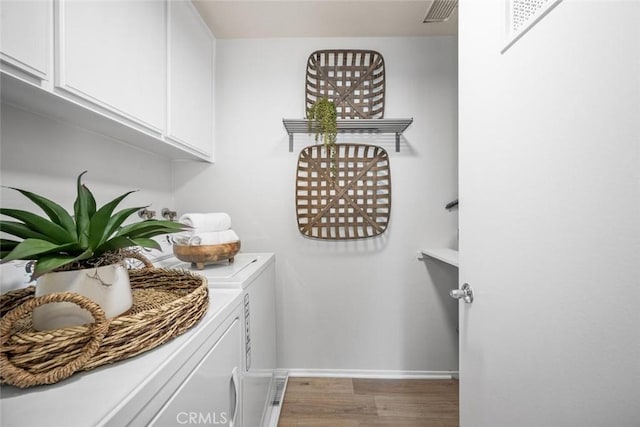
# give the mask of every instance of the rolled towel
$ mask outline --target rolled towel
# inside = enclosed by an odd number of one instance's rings
[[[231,228],[231,217],[226,213],[189,213],[181,216],[179,222],[193,227],[195,232],[209,232],[224,231]]]
[[[189,245],[212,245],[229,243],[239,241],[239,237],[233,230],[229,229],[224,231],[214,232],[206,232],[194,233],[190,238],[188,242]]]

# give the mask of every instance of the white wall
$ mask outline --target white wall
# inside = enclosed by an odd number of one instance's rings
[[[0,155],[1,168],[0,177],[2,185],[29,190],[54,200],[71,212],[76,194],[76,177],[83,171],[89,171],[82,180],[93,192],[99,206],[130,190],[140,190],[123,201],[120,207],[152,205],[150,209],[159,211],[164,207],[173,207],[173,199],[171,191],[171,162],[154,154],[146,153],[118,141],[4,104],[1,104]],[[31,210],[36,206],[17,192],[2,187],[0,194],[2,206]]]
[[[446,203],[457,197],[457,40],[452,37],[431,38],[221,40],[217,41],[216,98],[216,165],[186,163],[175,165],[176,206],[183,211],[227,211],[232,217],[233,227],[241,237],[243,251],[274,251],[277,257],[279,366],[286,368],[339,370],[348,369],[403,371],[438,371],[457,370],[457,304],[447,296],[449,288],[456,286],[456,270],[433,261],[418,262],[419,248],[456,245],[457,215],[443,209]],[[288,151],[288,138],[281,119],[304,117],[304,77],[307,57],[312,51],[325,48],[368,48],[380,51],[385,58],[387,85],[385,116],[391,118],[413,117],[415,121],[407,131],[399,153],[394,152],[394,136],[345,138],[382,145],[391,155],[392,206],[390,227],[381,237],[345,243],[304,239],[297,230],[294,199],[295,173],[298,152],[313,141],[311,136],[297,135],[293,154]]]
[[[640,310],[640,58],[640,2],[564,0],[504,54],[499,54],[505,39],[504,0],[461,2],[459,26],[460,108],[460,282],[469,281],[477,295],[474,303],[461,309],[460,385],[462,426],[638,426],[640,396]]]

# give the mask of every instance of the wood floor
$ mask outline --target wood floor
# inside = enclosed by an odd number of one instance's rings
[[[360,427],[364,426],[413,427],[443,427],[458,426],[458,380],[392,380],[337,378],[301,378],[291,377],[288,381],[278,427]]]

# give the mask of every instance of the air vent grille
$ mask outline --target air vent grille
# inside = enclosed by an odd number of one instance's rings
[[[528,23],[530,19],[538,13],[540,9],[547,6],[553,0],[513,0],[512,5],[512,14],[511,18],[512,22],[512,31],[517,31],[524,25]]]
[[[275,389],[274,396],[271,403],[272,406],[278,406],[282,405],[285,388],[287,377],[275,377],[274,380],[275,385]]]
[[[442,22],[448,20],[459,2],[456,0],[434,0],[423,22],[425,23],[436,22]]]

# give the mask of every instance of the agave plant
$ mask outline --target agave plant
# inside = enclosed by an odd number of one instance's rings
[[[183,231],[185,226],[176,222],[151,219],[123,226],[124,221],[143,207],[126,208],[114,213],[115,209],[123,199],[135,191],[130,191],[116,198],[98,209],[93,194],[81,181],[86,171],[77,176],[77,195],[74,205],[74,212],[73,216],[58,204],[46,198],[28,191],[10,187],[12,189],[18,191],[43,210],[48,218],[23,210],[0,208],[0,213],[17,221],[0,219],[0,231],[23,240],[0,239],[0,257],[3,263],[14,260],[36,260],[34,278],[48,272],[70,266],[88,266],[95,265],[96,260],[125,248],[137,246],[160,249],[159,244],[151,237],[159,235]]]

